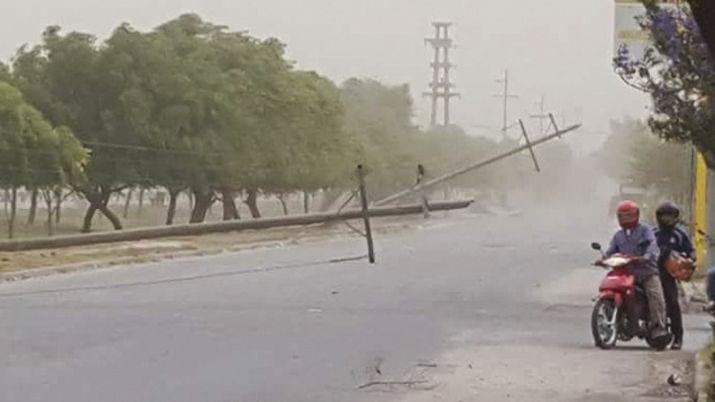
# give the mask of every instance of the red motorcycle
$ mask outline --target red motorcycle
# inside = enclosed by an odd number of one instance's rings
[[[637,257],[622,255],[615,255],[609,258],[604,258],[597,264],[609,270],[599,289],[600,292],[593,310],[591,322],[592,332],[596,346],[604,350],[613,349],[618,341],[627,342],[636,338],[645,340],[650,347],[657,350],[664,350],[673,338],[669,337],[654,339],[650,338],[649,311],[648,303],[644,288],[636,284],[631,268]],[[593,243],[592,249],[602,252],[601,244]],[[631,309],[633,317],[628,316]]]

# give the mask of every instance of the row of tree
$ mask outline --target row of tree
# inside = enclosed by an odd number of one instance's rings
[[[46,29],[38,46],[20,48],[9,66],[0,65],[0,137],[0,186],[14,193],[23,186],[35,195],[43,193],[51,215],[53,194],[66,187],[88,202],[82,230],[90,232],[96,212],[105,215],[117,230],[123,228],[120,219],[108,206],[113,195],[135,188],[165,187],[169,196],[166,224],[174,223],[178,194],[189,191],[194,199],[190,222],[203,222],[212,203],[223,202],[224,219],[239,219],[236,199],[241,197],[255,217],[261,217],[257,201],[260,193],[279,196],[303,191],[307,210],[310,195],[319,190],[347,190],[352,187],[354,166],[362,162],[370,168],[370,190],[378,196],[413,183],[417,163],[425,163],[435,172],[463,159],[471,160],[496,148],[498,144],[469,137],[457,128],[425,133],[412,126],[412,103],[407,86],[389,87],[372,80],[350,79],[339,87],[317,73],[297,70],[285,56],[283,44],[275,39],[260,40],[242,32],[234,32],[190,14],[177,18],[149,32],[141,32],[124,23],[102,44],[92,35],[74,32],[63,34],[58,26]]]

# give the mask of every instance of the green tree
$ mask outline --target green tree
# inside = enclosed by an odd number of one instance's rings
[[[355,148],[352,166],[360,162],[368,167],[369,178],[369,192],[376,198],[413,185],[416,175],[416,167],[419,163],[413,151],[415,137],[418,131],[412,123],[412,101],[408,86],[388,87],[375,80],[352,78],[341,85],[341,97],[345,112],[343,129],[349,141],[353,141]]]
[[[83,180],[83,170],[88,158],[87,153],[68,129],[63,127],[54,129],[37,110],[25,102],[20,91],[6,83],[0,83],[0,172],[0,186],[11,191],[11,209],[8,232],[9,237],[13,238],[17,207],[17,190],[22,187],[49,191],[66,183],[78,183]],[[52,215],[48,219],[48,230],[52,231]]]
[[[673,200],[686,206],[689,199],[691,176],[691,147],[681,144],[665,142],[653,135],[649,128],[644,122],[633,119],[611,122],[612,132],[605,143],[600,154],[601,161],[609,176],[625,184],[632,184],[651,191],[655,193],[657,198]]]
[[[97,67],[101,56],[93,36],[75,32],[62,36],[58,27],[50,27],[44,32],[42,44],[31,49],[21,48],[18,52],[14,65],[13,72],[18,85],[26,95],[29,102],[39,109],[54,126],[67,126],[92,152],[92,157],[87,167],[85,181],[74,184],[74,189],[85,197],[89,204],[83,226],[83,231],[89,232],[94,214],[99,211],[108,218],[116,229],[121,229],[122,225],[118,218],[108,207],[111,196],[133,184],[137,179],[136,167],[140,159],[135,151],[120,146],[129,146],[137,143],[131,132],[118,133],[117,129],[106,124],[105,119],[112,107],[116,107],[119,88],[115,78]],[[117,144],[110,147],[105,144]]]

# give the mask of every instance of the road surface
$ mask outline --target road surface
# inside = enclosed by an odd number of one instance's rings
[[[373,267],[362,261],[328,262],[365,253],[361,239],[340,239],[314,244],[85,272],[0,284],[0,401],[131,402],[246,402],[477,401],[520,400],[609,401],[660,400],[665,395],[685,395],[663,387],[670,370],[684,370],[689,352],[652,354],[639,343],[611,352],[594,350],[589,329],[590,305],[602,273],[588,266],[595,256],[588,246],[593,239],[605,241],[610,225],[597,217],[575,219],[558,211],[509,217],[461,213],[436,217],[421,229],[377,238],[379,264]],[[708,335],[704,317],[688,317],[686,349],[698,349]]]

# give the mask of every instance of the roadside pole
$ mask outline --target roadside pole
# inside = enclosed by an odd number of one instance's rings
[[[715,171],[707,168],[707,193],[705,213],[707,223],[704,236],[707,247],[706,258],[707,264],[706,268],[709,269],[715,267],[715,239],[713,236],[713,232],[715,229]]]
[[[367,240],[369,262],[374,265],[376,261],[375,257],[374,245],[371,227],[368,200],[365,182],[365,174],[363,165],[362,164],[357,167],[359,182],[360,192],[363,215],[365,229],[365,233]]]
[[[702,154],[698,152],[696,161],[695,186],[694,227],[695,243],[698,260],[702,269],[707,270],[709,267],[708,251],[710,242],[708,236],[708,187],[714,187],[713,183],[708,186],[708,169]]]

